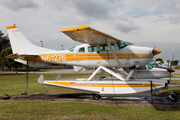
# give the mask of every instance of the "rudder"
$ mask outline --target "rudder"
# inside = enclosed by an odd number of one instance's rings
[[[15,25],[11,25],[13,26],[7,26],[7,29],[10,40],[11,45],[13,53],[24,54],[29,54],[43,52],[50,52],[55,51],[50,49],[39,47],[31,43],[21,32]]]

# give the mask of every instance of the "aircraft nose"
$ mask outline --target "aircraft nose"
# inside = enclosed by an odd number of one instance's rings
[[[155,56],[156,55],[160,53],[161,53],[161,51],[157,49],[154,48],[152,52]]]

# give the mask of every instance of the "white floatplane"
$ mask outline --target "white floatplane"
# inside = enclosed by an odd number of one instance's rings
[[[174,71],[175,70],[161,68],[159,67],[155,67],[150,64],[143,66],[141,66],[135,70],[131,77],[131,78],[140,79],[159,79],[168,77],[170,73]],[[128,74],[130,72],[131,68],[129,68],[125,67],[124,70],[125,71],[124,74]],[[122,69],[121,70],[122,72]]]
[[[102,96],[124,96],[141,95],[150,93],[152,83],[157,89],[161,89],[167,85],[167,81],[156,79],[136,79],[132,77],[133,74],[136,69],[147,64],[151,62],[154,56],[162,52],[156,48],[143,47],[131,45],[131,43],[125,42],[109,35],[94,29],[87,26],[82,26],[69,28],[60,30],[59,32],[62,32],[74,40],[79,42],[84,43],[68,50],[58,51],[40,47],[34,45],[23,35],[15,25],[12,26],[8,26],[7,29],[11,44],[13,52],[13,54],[8,56],[8,58],[12,58],[21,63],[26,64],[33,67],[41,66],[45,66],[49,64],[57,64],[72,65],[76,71],[80,71],[84,68],[97,68],[94,72],[89,78],[83,79],[72,79],[74,80],[66,79],[60,79],[60,75],[56,76],[56,80],[43,80],[43,75],[41,75],[37,82],[47,85],[64,88],[90,93],[94,95],[94,99],[98,99]],[[129,73],[126,75],[115,69],[114,68],[119,68],[130,67],[135,69],[131,69]],[[106,72],[110,74],[115,77],[112,77],[103,79],[103,74]],[[95,79],[94,76],[100,72],[100,76],[99,79]]]

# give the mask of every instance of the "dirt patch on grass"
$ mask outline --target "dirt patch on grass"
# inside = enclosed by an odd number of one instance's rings
[[[158,103],[151,103],[145,102],[147,103],[137,102],[131,102],[127,103],[121,102],[117,102],[117,104],[115,103],[110,103],[106,102],[104,103],[98,103],[99,105],[112,106],[120,106],[125,107],[140,106],[152,106],[157,109],[162,110],[180,110],[180,104],[176,103],[170,104],[172,105],[165,103],[167,104],[163,103],[164,104]],[[96,103],[91,103],[94,104],[98,104]]]
[[[75,102],[88,103],[92,104],[105,106],[124,107],[141,106],[152,106],[157,109],[160,110],[174,110],[172,111],[180,110],[180,105],[179,103],[171,102],[170,104],[168,103],[153,103],[146,101],[147,102],[137,101],[129,101],[113,100],[114,99],[108,100],[94,100],[92,99],[92,95],[90,94],[73,93],[65,94],[47,93],[36,93],[38,94],[33,94],[21,95],[11,96],[10,100],[16,100],[39,101],[44,101],[67,102]]]

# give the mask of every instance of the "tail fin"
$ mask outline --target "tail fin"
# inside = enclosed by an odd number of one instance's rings
[[[10,40],[11,45],[14,55],[15,53],[22,54],[34,54],[42,52],[52,52],[56,50],[53,50],[49,49],[36,46],[29,41],[20,31],[15,25],[12,26],[7,26],[7,29]]]

